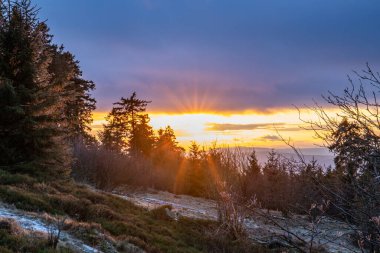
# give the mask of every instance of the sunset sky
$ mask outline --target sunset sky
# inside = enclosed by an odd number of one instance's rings
[[[347,74],[351,74],[353,70],[361,70],[368,61],[376,70],[380,69],[380,2],[375,0],[299,1],[265,0],[260,1],[190,0],[37,0],[33,2],[41,7],[40,16],[47,20],[56,42],[64,44],[67,49],[75,54],[81,65],[85,77],[94,81],[98,85],[94,95],[97,100],[97,110],[94,116],[94,128],[99,127],[103,122],[104,116],[121,96],[128,97],[134,90],[140,98],[153,101],[148,107],[154,128],[171,125],[175,131],[181,144],[186,145],[192,140],[208,146],[213,140],[221,144],[274,147],[283,145],[278,136],[277,130],[286,138],[290,137],[300,146],[311,146],[315,141],[310,132],[300,131],[297,126],[301,124],[294,106],[302,107],[306,104],[312,104],[312,99],[321,101],[320,95],[330,91],[340,92],[347,84]]]

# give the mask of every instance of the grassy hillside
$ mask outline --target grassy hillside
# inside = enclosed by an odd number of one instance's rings
[[[3,202],[12,204],[19,209],[36,212],[45,212],[52,215],[66,215],[78,221],[89,225],[77,231],[77,235],[83,240],[102,248],[102,242],[100,234],[106,234],[111,238],[118,249],[123,253],[123,243],[129,242],[148,252],[186,252],[190,253],[203,252],[263,252],[268,251],[258,246],[252,246],[245,240],[234,240],[226,233],[217,232],[220,224],[210,221],[182,218],[178,221],[168,219],[164,214],[164,209],[158,209],[151,211],[138,207],[127,201],[109,194],[95,192],[86,186],[77,184],[71,181],[64,181],[45,183],[25,175],[13,174],[0,170],[0,198]],[[0,242],[5,250],[12,240],[5,240],[4,234],[0,233]],[[40,248],[34,252],[42,252]]]

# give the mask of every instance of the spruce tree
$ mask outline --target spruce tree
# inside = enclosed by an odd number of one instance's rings
[[[86,80],[82,78],[82,71],[80,70],[79,63],[71,53],[67,51],[64,51],[64,46],[58,47],[54,45],[52,46],[53,54],[53,60],[49,67],[49,70],[53,78],[52,82],[56,85],[62,85],[64,88],[64,95],[68,98],[65,103],[64,113],[67,121],[67,129],[69,136],[70,142],[83,141],[86,145],[94,143],[95,139],[90,133],[90,125],[92,122],[92,112],[96,107],[96,101],[89,92],[95,88],[95,84],[91,81]]]
[[[101,142],[103,147],[108,150],[117,152],[118,153],[123,153],[127,148],[127,138],[126,134],[128,130],[128,126],[126,123],[119,115],[116,108],[112,108],[111,112],[105,118],[107,123],[103,125],[103,130],[99,134],[99,138]]]
[[[242,192],[245,197],[250,197],[258,194],[261,189],[260,190],[261,184],[260,186],[261,172],[261,168],[258,162],[258,160],[256,156],[256,152],[253,150],[251,154],[249,155],[248,159],[248,163],[244,168],[242,172],[241,189]]]
[[[142,156],[147,158],[151,156],[153,149],[155,141],[154,131],[153,130],[149,123],[150,120],[148,114],[143,114],[138,116],[138,120],[137,120],[133,129],[131,129],[130,137],[129,142],[129,153],[131,156],[138,157]]]
[[[36,9],[29,0],[20,0],[12,2],[1,2],[0,29],[0,150],[2,154],[0,165],[12,171],[35,174],[46,177],[60,175],[59,179],[68,175],[71,161],[70,142],[70,136],[75,134],[74,122],[82,122],[81,127],[89,123],[88,113],[93,107],[82,104],[77,101],[94,102],[87,97],[83,99],[93,87],[92,83],[86,85],[75,82],[80,76],[80,71],[72,56],[57,48],[51,41],[52,37],[46,24],[38,20]],[[85,109],[86,113],[68,113],[69,109],[74,103],[78,112]]]
[[[206,179],[206,175],[202,161],[205,155],[204,150],[201,150],[199,146],[196,142],[192,142],[190,147],[188,160],[188,164],[185,187],[187,194],[200,197],[205,193]]]
[[[22,154],[18,152],[17,147],[12,142],[16,141],[18,136],[14,129],[16,129],[19,121],[20,121],[24,114],[22,107],[20,106],[18,97],[14,88],[11,84],[9,80],[4,80],[0,80],[0,146],[0,165],[6,165],[13,164],[22,159]]]
[[[121,153],[128,154],[132,156],[143,154],[146,155],[151,152],[154,142],[153,131],[149,124],[149,116],[145,113],[147,104],[151,102],[139,99],[138,99],[135,91],[130,97],[126,99],[122,97],[120,101],[115,103],[113,109],[106,118],[107,124],[104,125],[104,129],[100,134],[101,141],[105,148]]]
[[[162,128],[158,130],[158,135],[155,146],[156,146],[156,150],[160,151],[175,152],[182,152],[185,150],[184,149],[178,146],[178,143],[175,136],[174,131],[170,126],[168,126],[164,129],[162,129]]]

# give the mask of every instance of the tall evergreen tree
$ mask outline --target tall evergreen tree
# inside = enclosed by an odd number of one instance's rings
[[[80,70],[79,63],[71,53],[67,51],[64,51],[64,46],[58,47],[54,45],[52,46],[53,56],[52,62],[49,67],[49,70],[53,78],[52,80],[53,84],[57,85],[61,84],[64,88],[64,95],[68,97],[66,102],[64,111],[67,122],[67,130],[69,134],[70,141],[78,141],[78,139],[83,140],[87,144],[94,142],[94,138],[90,133],[90,125],[92,122],[92,111],[96,108],[95,105],[96,102],[89,92],[95,88],[95,84],[91,81],[86,80],[82,78],[82,71]]]
[[[186,193],[195,196],[203,196],[205,191],[206,181],[206,173],[205,168],[202,163],[202,160],[205,160],[205,154],[204,150],[201,150],[199,146],[196,142],[192,142],[189,152],[188,159],[188,163],[185,187]]]
[[[136,122],[134,126],[131,130],[129,142],[129,155],[140,157],[138,156],[150,157],[152,153],[155,141],[154,132],[152,128],[149,124],[150,120],[148,114],[143,114],[138,116],[139,119]]]
[[[108,149],[123,153],[127,153],[132,156],[143,153],[146,154],[152,150],[154,141],[153,136],[153,131],[149,124],[149,116],[145,113],[147,104],[151,102],[139,99],[138,99],[135,91],[130,97],[126,99],[122,97],[120,101],[115,103],[110,113],[106,118],[107,122],[104,126],[104,130],[101,132],[100,137],[102,144]]]
[[[176,141],[176,137],[173,130],[169,125],[164,129],[159,129],[155,144],[152,158],[155,172],[156,185],[164,189],[169,190],[173,190],[173,187],[177,187],[180,182],[176,180],[176,178],[183,163],[184,155],[184,149],[178,146],[178,142]],[[176,188],[175,190],[181,190]]]
[[[286,164],[282,161],[281,156],[273,150],[269,154],[266,162],[263,167],[263,175],[265,182],[264,181],[266,191],[264,192],[263,201],[267,207],[272,208],[277,208],[282,210],[282,208],[286,206],[287,192],[284,191],[284,189],[287,189],[287,183],[288,175],[286,169]]]
[[[258,160],[256,156],[256,152],[253,150],[251,154],[249,155],[248,160],[248,165],[245,171],[244,172],[248,177],[257,178],[261,172],[261,169],[259,165]]]
[[[261,173],[261,168],[258,162],[258,160],[256,156],[256,152],[253,150],[251,154],[249,155],[248,159],[248,163],[243,169],[241,177],[242,177],[241,184],[241,190],[244,196],[249,197],[253,196],[258,194],[262,187],[262,185],[260,185]]]
[[[14,130],[18,127],[18,123],[22,118],[24,114],[23,110],[19,103],[19,99],[14,88],[11,84],[9,80],[4,80],[0,80],[0,142],[0,165],[6,165],[13,164],[22,159],[22,154],[18,152],[17,147],[14,143],[17,139],[18,135]]]
[[[184,151],[184,149],[178,145],[174,131],[170,126],[168,126],[164,129],[159,129],[155,144],[155,159],[157,163],[160,163],[168,159],[173,158],[180,158]]]
[[[170,126],[168,126],[164,129],[162,129],[162,128],[158,130],[158,135],[156,143],[156,148],[158,149],[174,151],[180,150],[183,151],[183,149],[178,146],[178,143],[175,136],[174,131]]]
[[[103,125],[103,130],[100,132],[99,137],[102,144],[105,149],[116,152],[121,153],[126,151],[128,147],[127,133],[129,129],[127,122],[123,119],[125,118],[120,116],[117,108],[113,107],[110,113],[107,115],[106,120],[107,123]]]
[[[80,99],[76,99],[91,89],[91,85],[81,85],[73,83],[80,75],[79,69],[75,62],[60,49],[53,45],[51,41],[52,37],[46,24],[38,20],[36,7],[32,6],[30,0],[18,0],[16,1],[0,2],[1,7],[0,26],[0,151],[4,154],[0,160],[0,166],[5,166],[9,169],[19,172],[25,172],[47,176],[52,175],[68,175],[71,161],[69,138],[74,132],[72,125],[81,118],[89,119],[78,113],[71,118],[67,111],[69,106]],[[78,103],[77,110],[91,110],[92,108]],[[83,87],[79,93],[77,87]]]
[[[340,123],[337,128],[332,134],[335,141],[328,146],[329,149],[337,155],[334,160],[337,173],[348,180],[351,180],[357,177],[361,174],[365,172],[368,167],[369,156],[373,150],[377,150],[378,137],[366,133],[365,129],[361,128],[358,124],[351,122],[350,123],[345,117]]]

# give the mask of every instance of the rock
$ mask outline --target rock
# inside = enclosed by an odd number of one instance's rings
[[[119,244],[117,248],[119,252],[128,253],[146,253],[145,251],[133,244],[126,241],[123,241],[123,242]]]
[[[174,220],[178,220],[178,213],[170,210],[169,208],[165,208],[166,215],[172,219]]]

